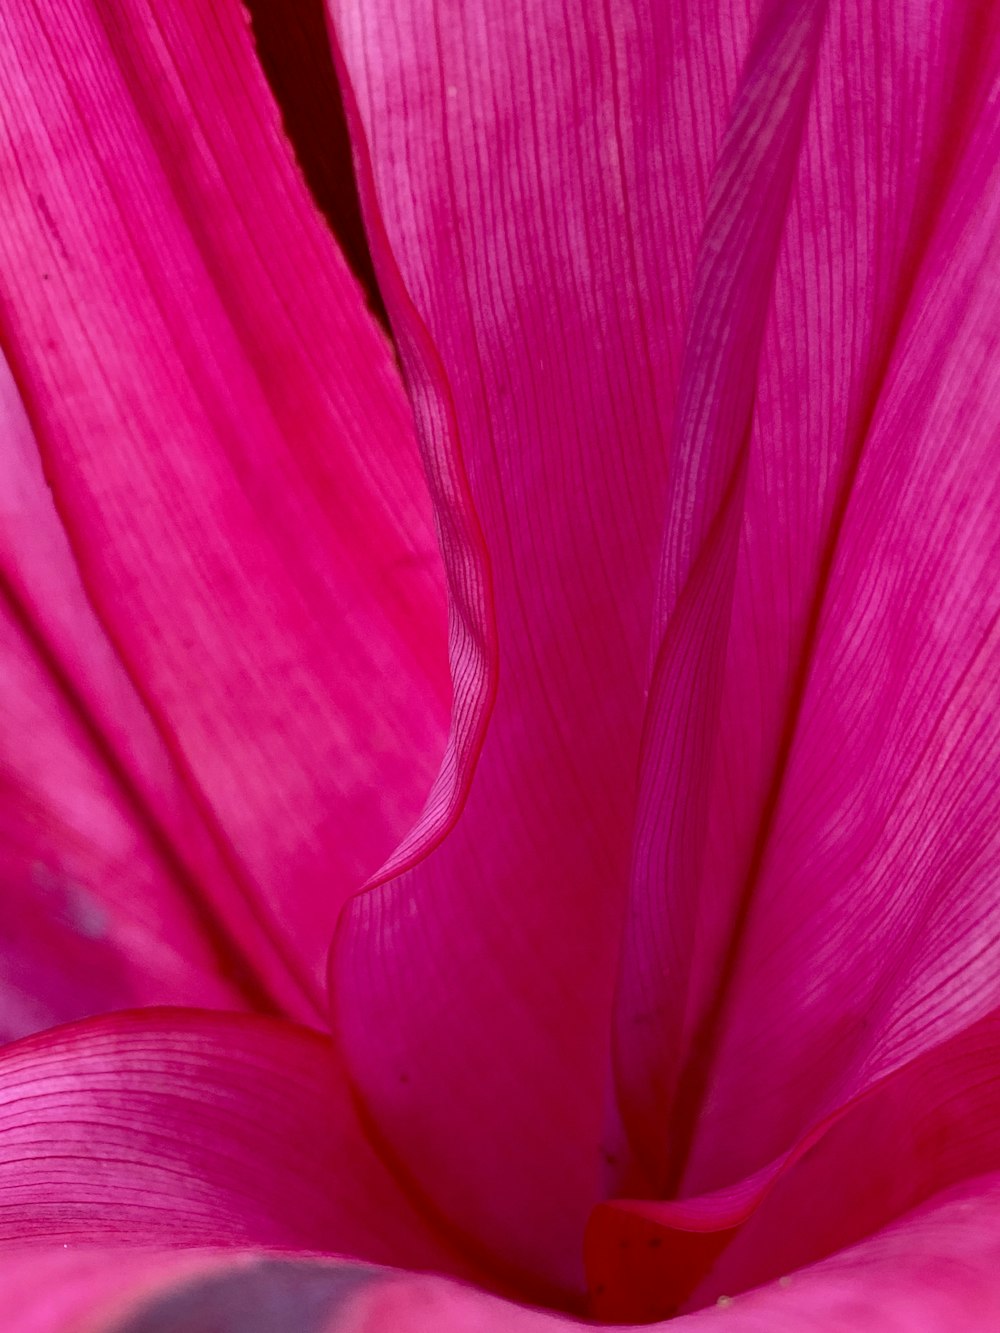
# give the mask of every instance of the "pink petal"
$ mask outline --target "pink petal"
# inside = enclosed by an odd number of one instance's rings
[[[589,1223],[585,1248],[596,1311],[616,1321],[652,1314],[662,1317],[682,1306],[696,1307],[748,1289],[819,1260],[864,1239],[938,1193],[969,1178],[1000,1169],[1000,1016],[994,1014],[922,1055],[816,1125],[787,1154],[756,1175],[715,1194],[675,1201],[615,1200],[599,1206]]]
[[[330,226],[350,266],[363,285],[369,306],[385,321],[384,303],[378,290],[362,219],[353,169],[350,138],[327,33],[325,0],[244,0],[257,54],[281,111],[282,124],[288,136],[312,196]]]
[[[90,1316],[85,1327],[106,1333],[276,1333],[294,1328],[302,1333],[565,1333],[594,1326],[510,1303],[444,1280],[300,1258],[235,1254],[82,1251],[9,1251],[0,1255],[0,1292],[10,1333],[64,1333],[68,1317]],[[856,1247],[745,1296],[721,1298],[720,1306],[643,1328],[695,1331],[724,1325],[741,1333],[780,1333],[785,1328],[823,1333],[894,1333],[902,1329],[933,1333],[993,1328],[1000,1317],[1000,1286],[995,1275],[1000,1254],[1000,1177],[986,1175],[941,1198]]]
[[[72,1249],[59,1247],[7,1251],[0,1255],[0,1300],[8,1333],[60,1333],[85,1328],[88,1333],[289,1333],[322,1333],[356,1301],[357,1295],[378,1271],[331,1261],[239,1252]]]
[[[0,1001],[0,1035],[4,1040],[93,1012],[146,1003],[185,1001],[231,1008],[266,1004],[228,927],[210,914],[198,881],[226,882],[226,873],[161,741],[86,598],[38,458],[33,434],[5,362],[0,364],[0,674],[4,683],[0,729],[0,853],[4,891],[0,903],[0,947],[4,961]]]
[[[994,1014],[893,1074],[836,1119],[808,1151],[796,1153],[691,1299],[696,1305],[771,1280],[859,1241],[937,1194],[974,1176],[1000,1171],[1000,1017]]]
[[[766,7],[744,68],[716,165],[690,315],[674,431],[674,470],[668,495],[654,631],[659,643],[652,676],[644,737],[633,890],[618,999],[617,1075],[626,1128],[657,1193],[674,1187],[664,1149],[676,1150],[674,1128],[665,1133],[685,1012],[682,984],[662,973],[662,957],[699,927],[689,886],[698,884],[705,852],[706,829],[745,492],[757,371],[779,246],[811,94],[826,5],[808,1]],[[676,1007],[665,1010],[664,991]]]
[[[266,1018],[180,1010],[147,1010],[84,1022],[26,1039],[0,1050],[0,1247],[39,1245],[259,1246],[338,1253],[421,1268],[465,1272],[465,1264],[411,1205],[366,1139],[330,1041],[299,1027]]]
[[[193,805],[219,870],[200,881],[201,894],[257,970],[273,1001],[294,1013],[318,1015],[325,949],[339,904],[386,856],[418,812],[443,748],[449,691],[444,659],[444,605],[438,560],[407,407],[388,347],[296,172],[237,0],[206,6],[191,0],[153,13],[141,2],[14,0],[0,19],[0,85],[10,145],[2,175],[0,330],[90,603],[147,711],[173,774],[163,801]],[[31,551],[26,578],[29,614],[41,618],[42,575]],[[80,664],[64,641],[59,656],[75,673]]]
[[[787,1150],[811,1123],[998,1004],[998,731],[992,683],[1000,670],[999,404],[993,372],[1000,336],[992,290],[1000,270],[1000,122],[995,113],[1000,67],[1000,23],[991,9],[937,11],[900,1],[873,9],[834,3],[827,19],[777,269],[760,366],[726,658],[714,726],[701,743],[701,766],[687,769],[689,810],[666,821],[655,798],[669,789],[650,765],[618,1028],[621,1100],[635,1150],[660,1187],[695,1195],[742,1179]],[[688,685],[675,673],[669,682],[690,711],[710,680]],[[649,753],[668,735],[655,730]]]
[[[440,514],[455,617],[456,718],[450,760],[426,817],[393,864],[405,868],[462,812],[447,840],[411,872],[360,897],[343,927],[331,972],[351,1071],[386,1144],[434,1207],[547,1292],[579,1286],[582,1226],[607,1168],[602,1138],[609,1074],[609,1022],[623,906],[656,567],[685,306],[690,295],[708,177],[747,36],[747,15],[697,3],[682,13],[647,4],[579,8],[553,3],[438,4],[431,0],[332,5],[377,270],[414,396]]]
[[[817,1333],[949,1333],[993,1329],[1000,1318],[1000,1176],[984,1176],[944,1196],[856,1247],[743,1297],[722,1297],[719,1306],[664,1322],[645,1322],[630,1327],[686,1333],[723,1329],[741,1333],[775,1333],[813,1331]],[[594,1326],[510,1304],[437,1279],[399,1280],[360,1287],[355,1302],[332,1327],[344,1333],[565,1333]]]

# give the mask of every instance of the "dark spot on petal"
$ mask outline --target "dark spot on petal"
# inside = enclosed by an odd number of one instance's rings
[[[112,1333],[227,1333],[323,1333],[341,1308],[363,1287],[372,1281],[378,1270],[358,1265],[337,1266],[294,1261],[264,1260],[251,1265],[233,1265],[228,1271],[187,1280],[180,1288],[154,1298],[144,1307],[111,1327]]]

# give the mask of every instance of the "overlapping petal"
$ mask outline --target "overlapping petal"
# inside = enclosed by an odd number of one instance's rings
[[[691,1299],[699,1304],[714,1300],[721,1292],[745,1290],[853,1245],[942,1191],[962,1186],[969,1178],[1000,1170],[1000,1025],[994,1014],[887,1078],[830,1125],[807,1151],[789,1163]]]
[[[363,224],[351,157],[351,144],[327,31],[324,0],[248,0],[246,6],[257,54],[281,112],[282,123],[313,198],[323,214],[349,264],[363,286],[369,306],[385,320],[384,305],[378,289]]]
[[[751,1177],[711,1194],[679,1200],[611,1200],[592,1214],[584,1247],[596,1311],[618,1322],[645,1315],[658,1317],[710,1303],[721,1295],[739,1293],[823,1259],[865,1239],[943,1191],[1000,1168],[1000,1023],[994,1013],[918,1057],[815,1125],[788,1152]]]
[[[984,1176],[942,1196],[856,1247],[741,1297],[723,1296],[717,1306],[664,1322],[631,1324],[626,1327],[696,1333],[723,1328],[739,1333],[783,1333],[785,1329],[818,1333],[889,1333],[917,1329],[924,1333],[950,1333],[954,1329],[988,1330],[1000,1316],[1000,1283],[997,1278],[1000,1177]],[[334,1327],[345,1333],[530,1333],[570,1333],[593,1325],[518,1306],[438,1280],[374,1282],[358,1291],[355,1304]]]
[[[725,674],[715,735],[683,778],[687,797],[699,785],[710,803],[700,862],[670,875],[673,822],[652,819],[640,828],[635,926],[623,963],[626,1001],[618,1017],[625,1108],[639,1153],[667,1188],[695,1194],[737,1181],[788,1149],[813,1120],[995,1007],[997,1000],[998,733],[991,684],[1000,668],[997,519],[1000,508],[1000,400],[991,368],[1000,336],[989,276],[997,274],[1000,23],[988,9],[935,12],[902,3],[867,11],[847,3],[831,5],[781,253],[760,368]],[[651,1127],[645,1096],[666,1061],[673,1106]]]
[[[0,1292],[17,1333],[61,1333],[69,1320],[96,1333],[171,1333],[180,1326],[195,1333],[280,1333],[293,1326],[305,1333],[552,1333],[570,1333],[593,1325],[516,1305],[444,1280],[308,1259],[294,1260],[266,1254],[162,1253],[135,1251],[125,1254],[83,1250],[0,1253]],[[722,1325],[742,1333],[773,1333],[787,1328],[825,1333],[854,1333],[859,1327],[877,1333],[916,1328],[928,1333],[992,1328],[1000,1314],[1000,1285],[996,1280],[1000,1187],[997,1176],[985,1176],[939,1198],[857,1247],[742,1297],[723,1297],[719,1306],[663,1323],[628,1326],[699,1331]]]
[[[366,1139],[329,1038],[275,1019],[182,1010],[143,1010],[84,1021],[9,1044],[0,1055],[0,1246],[38,1245],[255,1246],[340,1254],[434,1270],[465,1271],[449,1246],[413,1208]]]
[[[931,14],[905,0],[871,12],[846,0],[807,0],[671,17],[616,0],[583,15],[537,0],[454,9],[434,0],[330,1],[374,255],[415,404],[450,584],[454,710],[451,743],[422,818],[342,924],[331,972],[347,1071],[322,1039],[267,1020],[135,1015],[50,1035],[0,1052],[0,1239],[278,1247],[469,1272],[447,1237],[462,1233],[484,1265],[571,1309],[580,1299],[579,1242],[588,1208],[610,1189],[690,1197],[618,1210],[671,1233],[669,1260],[744,1328],[985,1327],[998,1316],[995,1079],[996,1003],[997,730],[1000,401],[989,373],[1000,339],[984,276],[1000,272],[1000,23],[986,7]],[[59,961],[86,956],[94,998],[193,987],[208,962],[221,979],[203,998],[318,1012],[317,967],[338,903],[409,825],[443,746],[442,595],[407,417],[386,348],[310,209],[261,88],[237,7],[182,5],[155,23],[140,5],[74,0],[58,25],[41,0],[17,0],[0,24],[14,54],[3,78],[23,94],[6,181],[16,205],[0,240],[13,268],[0,319],[15,378],[8,385],[15,539],[1,554],[15,744],[2,765],[11,792],[13,926],[56,1014]],[[441,1281],[266,1263],[262,1278],[224,1269],[128,1313],[121,1333],[207,1318],[313,1320],[317,1329],[557,1329],[583,1326]],[[664,1290],[649,1256],[627,1317],[660,1316]],[[115,872],[133,854],[145,892],[135,913]],[[699,1208],[729,1222],[685,1233],[677,1217]],[[37,910],[46,893],[60,905],[58,931]],[[275,187],[248,224],[261,180]]]
[[[410,421],[390,350],[295,169],[239,3],[170,5],[18,0],[0,15],[0,79],[6,142],[2,173],[0,333],[90,606],[125,670],[147,720],[135,727],[128,779],[158,807],[194,809],[201,828],[185,837],[182,817],[167,831],[219,929],[258,976],[271,1002],[303,1016],[319,1016],[324,954],[339,902],[386,857],[419,810],[443,749],[448,696],[440,567]],[[50,633],[44,549],[28,546],[22,573],[24,616],[37,640]],[[64,625],[52,652],[75,682],[92,668],[89,642],[76,646]],[[16,718],[15,743],[31,749],[30,718]],[[94,717],[101,744],[113,751],[120,737]],[[103,890],[96,874],[84,886],[99,902]]]
[[[654,1192],[671,1192],[681,1128],[671,1114],[685,1013],[684,969],[689,964],[692,938],[702,939],[704,919],[719,908],[711,886],[699,900],[712,795],[711,781],[719,728],[740,536],[746,513],[746,482],[753,444],[751,427],[761,352],[789,199],[816,73],[818,50],[826,20],[826,0],[765,5],[741,77],[715,170],[688,324],[676,415],[657,597],[650,630],[656,648],[643,734],[635,856],[616,1017],[616,1068],[618,1099],[632,1147]]]
[[[0,993],[0,1035],[7,1040],[84,1015],[144,1003],[191,1002],[231,1009],[268,1003],[233,941],[202,899],[199,880],[226,875],[158,737],[89,603],[44,477],[33,433],[7,365],[0,363],[0,668],[4,686],[0,698],[0,850],[3,890],[0,906],[0,948],[4,960]],[[186,848],[188,864],[175,850]]]
[[[332,4],[376,265],[407,373],[443,516],[455,619],[466,631],[455,643],[458,757],[477,749],[486,712],[494,706],[472,786],[458,765],[407,850],[410,856],[466,802],[454,830],[416,870],[359,898],[341,933],[332,971],[338,1018],[353,1075],[388,1148],[414,1175],[428,1200],[511,1264],[564,1291],[580,1282],[579,1240],[588,1209],[602,1191],[609,1035],[674,399],[707,183],[751,24],[743,8],[611,4],[578,10],[549,2],[455,6],[385,0],[364,6]]]
[[[706,1191],[765,1167],[821,1116],[995,1006],[989,912],[997,821],[989,692],[993,648],[997,433],[990,365],[996,327],[982,275],[995,265],[997,23],[983,10],[922,17],[904,2],[873,14],[850,3],[781,4],[725,20],[728,46],[699,14],[697,50],[674,48],[675,32],[637,6],[611,5],[577,23],[542,3],[465,14],[388,1],[371,11],[333,4],[334,28],[352,94],[370,231],[431,452],[464,464],[489,561],[500,685],[475,780],[454,832],[413,872],[360,898],[340,938],[333,973],[349,1060],[389,1150],[408,1162],[430,1201],[521,1265],[572,1286],[580,1210],[601,1188]],[[626,1150],[607,1107],[607,1032],[652,631],[655,654],[615,1054]],[[470,546],[449,551],[453,580],[476,564]]]

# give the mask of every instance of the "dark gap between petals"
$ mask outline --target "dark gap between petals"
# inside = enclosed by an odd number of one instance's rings
[[[370,309],[388,333],[388,315],[379,289],[362,219],[346,118],[328,37],[323,0],[244,0],[260,64],[279,108],[285,130],[314,201],[324,215],[349,264],[364,290]]]

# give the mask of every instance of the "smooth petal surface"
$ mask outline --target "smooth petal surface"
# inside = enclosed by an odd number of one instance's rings
[[[585,1252],[595,1312],[612,1321],[671,1314],[744,1291],[835,1254],[883,1228],[937,1194],[972,1177],[1000,1170],[1000,1021],[995,1013],[918,1057],[809,1130],[790,1152],[753,1176],[714,1194],[672,1201],[612,1200],[596,1209],[587,1228]]]
[[[331,4],[377,272],[411,387],[445,537],[456,629],[452,652],[457,701],[452,761],[424,820],[396,865],[402,869],[461,811],[446,841],[411,872],[358,898],[341,931],[331,971],[338,1021],[354,1078],[388,1151],[407,1166],[427,1201],[509,1265],[563,1296],[580,1284],[580,1235],[614,1152],[602,1138],[609,1072],[609,1020],[618,951],[674,402],[707,183],[751,26],[744,6],[611,4],[578,10],[558,3],[491,3],[460,7],[431,0]],[[474,783],[467,762],[480,748]]]
[[[288,1250],[322,1251],[445,1271],[466,1269],[412,1206],[366,1141],[329,1039],[274,1019],[179,1010],[146,1010],[83,1022],[25,1039],[0,1051],[0,1246],[40,1245],[265,1246]]]
[[[616,1041],[620,1100],[634,1151],[659,1189],[694,1195],[738,1182],[790,1148],[814,1121],[997,1005],[998,730],[994,698],[999,659],[1000,401],[992,371],[1000,333],[992,292],[1000,264],[998,75],[1000,23],[990,7],[936,10],[903,1],[873,8],[843,1],[829,6],[777,267],[759,368],[723,679],[714,723],[682,778],[687,803],[708,802],[703,827],[692,830],[685,808],[650,799],[637,835],[636,875]],[[710,675],[679,682],[696,714],[699,691],[718,688]],[[662,798],[672,769],[644,776]],[[665,739],[653,714],[652,755]]]
[[[85,1314],[88,1333],[257,1333],[410,1333],[566,1333],[594,1326],[500,1301],[469,1288],[435,1279],[313,1260],[291,1260],[265,1255],[104,1253],[84,1250],[78,1254],[36,1252],[0,1254],[0,1288],[11,1333],[63,1333]],[[745,1296],[670,1322],[629,1327],[693,1331],[723,1327],[741,1333],[781,1333],[785,1330],[813,1330],[817,1333],[915,1333],[986,1332],[1000,1319],[1000,1285],[997,1281],[1000,1186],[996,1177],[984,1177],[940,1199],[850,1251]]]
[[[744,1333],[781,1333],[805,1330],[828,1333],[947,1333],[960,1329],[978,1333],[994,1328],[1000,1315],[1000,1282],[998,1278],[1000,1202],[1000,1179],[986,1175],[943,1197],[854,1248],[748,1295],[722,1299],[718,1306],[664,1322],[628,1326],[682,1333],[721,1329]],[[593,1326],[512,1305],[454,1285],[432,1280],[399,1281],[365,1287],[338,1327],[345,1333],[494,1333],[564,1333]]]
[[[935,1195],[977,1175],[1000,1170],[1000,1020],[993,1014],[885,1079],[832,1123],[804,1152],[798,1149],[691,1299],[693,1304],[707,1304],[725,1292],[736,1293],[834,1254],[872,1234]]]
[[[177,1251],[38,1248],[0,1253],[0,1301],[9,1333],[189,1333],[323,1333],[348,1310],[357,1293],[378,1271],[359,1266],[307,1258],[290,1259],[264,1253]]]
[[[449,694],[440,567],[406,404],[388,347],[294,166],[238,0],[152,9],[146,2],[16,0],[0,17],[0,89],[7,146],[2,167],[0,333],[87,595],[172,763],[172,784],[197,811],[220,871],[204,873],[202,854],[181,843],[181,855],[199,863],[199,889],[277,1006],[317,1018],[326,946],[340,901],[379,865],[417,814],[443,750]],[[44,552],[24,576],[28,617],[42,618]],[[64,638],[58,650],[71,680],[90,669]]]

